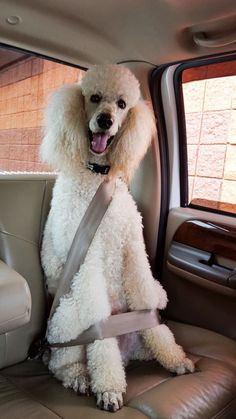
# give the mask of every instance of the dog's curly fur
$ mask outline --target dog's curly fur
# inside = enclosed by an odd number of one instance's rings
[[[60,299],[60,303],[50,322],[48,330],[48,341],[53,342],[63,342],[72,339],[95,323],[107,318],[110,314],[130,310],[165,308],[168,297],[159,282],[153,278],[147,256],[143,238],[141,217],[129,192],[127,185],[150,144],[155,131],[153,115],[147,103],[140,99],[139,82],[128,69],[117,65],[103,65],[94,67],[85,74],[81,84],[63,87],[53,95],[46,111],[45,134],[41,149],[41,153],[44,160],[60,170],[54,189],[51,207],[45,229],[42,250],[42,262],[45,272],[50,293],[54,294],[75,233],[83,215],[98,187],[104,179],[103,175],[94,173],[87,169],[87,161],[110,165],[109,177],[116,177],[116,187],[113,199],[101,223],[89,249],[84,263],[72,280],[70,292]],[[171,332],[167,326],[162,325],[130,335],[125,335],[124,339],[110,338],[84,346],[52,350],[49,368],[64,385],[85,394],[89,388],[97,396],[97,405],[107,410],[118,410],[123,404],[122,394],[126,389],[124,364],[130,359],[155,359],[172,372],[182,374],[195,368],[187,357],[181,347],[177,345]],[[110,117],[111,125],[105,129],[99,126],[98,117],[104,113]]]

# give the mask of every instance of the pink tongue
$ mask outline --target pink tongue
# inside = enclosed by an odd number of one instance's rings
[[[92,150],[98,153],[102,153],[106,149],[107,145],[107,142],[109,138],[109,135],[104,133],[93,133],[93,139],[91,144],[92,148]]]

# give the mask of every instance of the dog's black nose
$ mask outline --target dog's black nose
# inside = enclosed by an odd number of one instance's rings
[[[102,113],[97,117],[97,121],[99,128],[104,129],[108,129],[112,126],[113,122],[110,114],[108,113]]]

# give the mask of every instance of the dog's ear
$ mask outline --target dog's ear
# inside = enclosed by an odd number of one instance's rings
[[[156,131],[153,112],[152,112],[148,103],[144,101],[139,101],[136,106],[130,109],[120,131],[120,135],[118,136],[113,148],[112,149],[109,157],[111,169],[110,168],[109,177],[116,176],[121,173],[126,181],[129,183],[133,175],[141,160],[144,156]]]
[[[70,86],[64,86],[52,94],[45,112],[44,136],[40,152],[43,161],[57,168],[63,169],[67,169],[87,161],[87,137],[84,106],[84,98],[79,85],[72,85]]]

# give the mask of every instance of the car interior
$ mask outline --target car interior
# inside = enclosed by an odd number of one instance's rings
[[[158,134],[132,181],[131,190],[143,218],[145,242],[153,274],[163,285],[168,295],[168,305],[162,316],[196,367],[195,373],[175,376],[154,362],[132,362],[127,369],[127,390],[124,407],[115,414],[117,418],[185,419],[236,418],[236,181],[236,152],[236,79],[236,23],[236,4],[234,0],[192,0],[135,0],[123,1],[60,0],[56,2],[43,0],[0,0],[0,71],[6,67],[12,53],[15,61],[22,55],[38,57],[85,71],[94,64],[107,62],[125,65],[133,72],[140,82],[143,98],[151,102],[155,113]],[[94,397],[80,396],[65,388],[50,374],[41,359],[30,359],[28,355],[31,344],[45,332],[48,307],[44,276],[40,260],[40,250],[44,226],[49,210],[56,173],[47,171],[38,173],[2,169],[0,153],[0,419],[62,418],[66,419],[105,418],[113,414],[97,409]],[[220,87],[220,99],[224,101],[232,94],[230,106],[226,105],[218,116],[222,123],[210,114],[216,108],[216,99],[209,100],[208,114],[201,119],[202,135],[208,138],[211,124],[222,128],[214,146],[206,156],[206,164],[196,163],[198,178],[193,185],[211,185],[201,194],[190,195],[191,190],[200,191],[191,184],[192,175],[188,161],[190,153],[201,157],[202,150],[208,150],[210,141],[189,142],[189,138],[196,138],[197,120],[191,119],[190,134],[185,124],[198,113],[199,98],[194,87],[191,91],[189,82],[194,81],[205,88],[205,96],[208,82],[222,78],[230,80],[228,87]],[[221,199],[214,197],[215,186],[209,183],[202,171],[214,171],[221,152],[224,160],[231,159],[228,167],[229,177],[225,180],[209,175],[223,194]],[[6,143],[5,130],[0,113],[0,150]],[[222,140],[228,119],[231,124],[231,140]],[[188,91],[192,100],[191,106],[187,104]],[[224,189],[230,185],[230,193]]]

